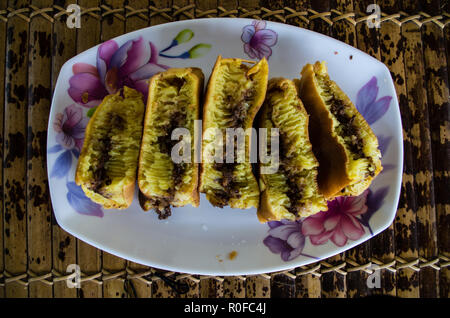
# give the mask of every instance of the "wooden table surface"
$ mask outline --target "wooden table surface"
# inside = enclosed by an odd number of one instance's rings
[[[0,5],[0,62],[0,96],[3,102],[0,135],[2,142],[1,197],[3,210],[0,216],[0,297],[357,297],[380,294],[404,297],[448,297],[450,293],[449,246],[450,221],[449,210],[449,62],[450,42],[448,1],[431,0],[423,1],[377,1],[383,14],[380,28],[367,28],[367,6],[375,1],[330,0],[320,1],[275,0],[271,1],[243,0],[81,0],[59,1],[43,0],[1,0]],[[211,277],[159,271],[108,254],[86,244],[62,230],[55,221],[49,196],[46,166],[46,149],[47,125],[53,89],[62,64],[71,57],[103,41],[136,29],[177,20],[218,16],[259,18],[292,24],[332,36],[364,51],[385,63],[390,70],[396,87],[403,121],[404,147],[404,169],[401,196],[395,221],[388,229],[366,242],[346,252],[314,264],[283,272],[253,276]],[[76,2],[82,7],[82,28],[69,29],[66,25],[66,6]],[[80,264],[83,281],[80,289],[68,288],[65,281],[67,265]],[[366,284],[370,264],[381,265],[381,287],[370,289]],[[187,293],[177,294],[168,282],[189,285]]]

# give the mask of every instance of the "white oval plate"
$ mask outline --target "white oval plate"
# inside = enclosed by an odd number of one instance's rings
[[[247,275],[285,270],[317,261],[344,251],[369,239],[389,226],[395,217],[401,184],[403,150],[401,120],[396,94],[389,70],[381,62],[350,46],[326,36],[290,25],[245,19],[214,18],[182,21],[147,28],[123,35],[88,50],[67,61],[62,68],[55,88],[49,121],[47,156],[49,184],[54,212],[58,223],[63,229],[87,243],[113,254],[142,264],[166,270],[207,275]],[[358,198],[339,198],[330,203],[329,211],[297,222],[272,222],[262,225],[257,219],[255,209],[241,210],[212,207],[202,194],[200,208],[186,207],[173,209],[172,217],[159,221],[155,212],[144,213],[138,204],[137,195],[128,210],[103,210],[88,199],[74,182],[76,163],[83,141],[85,128],[93,109],[107,93],[125,84],[145,91],[147,78],[155,72],[171,67],[200,67],[208,78],[218,54],[223,56],[256,60],[264,55],[269,59],[270,77],[298,78],[304,64],[322,60],[327,62],[331,78],[336,81],[356,105],[379,138],[384,170],[374,181],[370,189]],[[112,77],[114,67],[118,70],[119,78]]]

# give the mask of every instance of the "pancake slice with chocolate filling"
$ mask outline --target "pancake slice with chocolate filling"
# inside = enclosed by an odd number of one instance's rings
[[[98,107],[90,120],[86,129],[83,147],[78,162],[75,179],[76,183],[81,186],[87,196],[105,208],[114,208],[123,209],[128,207],[131,203],[133,198],[135,185],[139,151],[142,131],[142,125],[145,108],[141,94],[133,89],[125,87],[116,94],[107,96]]]
[[[328,200],[341,195],[348,195],[357,196],[370,186],[372,181],[382,169],[381,162],[381,154],[378,148],[378,140],[368,124],[350,100],[334,81],[330,80],[325,63],[316,62],[314,65],[308,64],[303,68],[301,80],[296,82],[299,88],[300,97],[310,117],[310,134],[314,152],[320,164],[318,177],[320,190]]]
[[[199,203],[198,184],[198,164],[194,162],[194,151],[195,147],[194,128],[195,120],[199,119],[201,95],[202,97],[204,76],[201,70],[197,68],[173,68],[153,76],[150,81],[147,109],[145,117],[138,173],[138,183],[140,191],[139,198],[141,206],[144,210],[155,209],[161,220],[171,215],[171,206],[179,207],[189,204],[197,207]],[[181,142],[190,142],[189,154],[182,153],[184,147],[177,153],[180,157],[178,161],[172,158],[172,149]],[[190,140],[172,140],[172,134],[177,127],[188,131],[190,135]],[[180,160],[184,158],[188,160]]]
[[[313,153],[308,132],[308,116],[298,95],[296,87],[293,81],[281,78],[274,78],[269,81],[266,98],[262,108],[259,123],[259,127],[267,129],[268,150],[272,152],[270,135],[273,128],[277,128],[279,133],[279,165],[278,170],[264,174],[262,168],[275,163],[271,162],[260,163],[260,177],[261,201],[258,216],[261,222],[284,219],[295,220],[327,209],[326,199],[318,192],[317,176],[319,164]]]
[[[223,59],[219,55],[209,81],[203,113],[202,166],[200,178],[200,191],[206,194],[207,198],[213,206],[223,207],[228,205],[233,208],[245,209],[259,206],[259,188],[250,163],[250,156],[251,134],[248,129],[252,127],[254,117],[263,103],[267,87],[268,75],[268,63],[264,58],[251,67],[245,63],[255,63],[235,58]],[[227,130],[239,134],[245,132],[245,148],[236,149],[236,140],[234,144],[234,155],[227,156],[227,143],[234,141],[227,132]],[[223,149],[222,154],[216,152],[218,144]],[[225,160],[229,157],[234,160]]]

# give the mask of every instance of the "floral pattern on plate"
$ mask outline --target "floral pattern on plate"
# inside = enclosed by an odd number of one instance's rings
[[[48,154],[58,154],[50,173],[50,178],[66,178],[67,196],[68,201],[72,208],[80,214],[103,217],[101,206],[93,202],[86,196],[81,188],[73,181],[73,176],[69,180],[69,172],[76,163],[81,151],[85,135],[85,129],[96,108],[102,101],[105,96],[116,93],[125,85],[141,92],[145,101],[147,97],[148,85],[148,79],[155,74],[170,67],[159,62],[160,57],[173,59],[178,58],[184,59],[201,57],[209,52],[211,45],[202,43],[195,45],[185,52],[176,56],[165,53],[174,47],[189,42],[194,36],[194,32],[189,29],[184,29],[178,33],[169,46],[160,51],[151,41],[147,41],[141,36],[135,39],[130,40],[119,46],[116,41],[110,40],[103,43],[97,48],[96,66],[85,63],[75,63],[72,67],[73,74],[69,80],[68,94],[74,103],[64,108],[63,113],[57,113],[52,126],[56,136],[56,144],[48,149]]]
[[[177,272],[192,272],[201,275],[248,275],[281,271],[313,262],[341,252],[362,242],[389,226],[395,214],[400,191],[403,152],[401,118],[392,78],[385,65],[356,49],[310,31],[284,24],[235,18],[185,20],[143,29],[119,36],[103,46],[99,55],[100,45],[75,56],[62,66],[54,91],[48,129],[47,148],[48,180],[54,214],[59,226],[69,233],[106,252],[156,268]],[[294,222],[284,221],[262,224],[255,218],[255,208],[242,214],[228,207],[223,209],[213,208],[203,199],[198,208],[185,207],[168,222],[162,223],[153,216],[143,213],[137,202],[121,213],[108,213],[90,200],[74,182],[74,174],[81,144],[81,132],[99,104],[102,94],[119,89],[124,81],[140,90],[139,72],[153,68],[198,66],[208,75],[218,54],[228,57],[239,57],[254,61],[263,57],[269,58],[271,73],[296,79],[303,63],[325,60],[333,71],[337,81],[347,88],[360,112],[371,122],[378,137],[380,150],[383,154],[383,171],[361,201],[353,200],[365,209],[364,214],[349,210],[336,211],[334,232],[339,233],[338,227],[348,226],[348,220],[358,223],[365,232],[357,241],[352,239],[360,234],[357,224],[342,236],[334,234],[336,241],[347,239],[347,243],[340,248],[330,238],[323,245],[312,245],[311,238],[315,235],[325,237],[332,220],[327,219],[310,228],[305,219]],[[71,77],[83,75],[93,84],[84,90],[79,81],[70,84]],[[128,56],[137,51],[145,52],[146,58],[138,58],[133,66]],[[116,53],[114,61],[119,60],[119,55],[124,56],[125,63],[113,71],[113,57]],[[218,260],[217,255],[225,256],[231,251],[236,251],[238,256],[232,260],[225,258]],[[110,233],[121,233],[121,240],[115,240]],[[80,109],[82,114],[81,121],[75,116]],[[79,102],[73,99],[68,92],[71,86],[73,95]],[[374,104],[379,109],[371,115]],[[343,53],[338,56],[332,53],[338,51]],[[288,52],[301,52],[298,56]],[[353,59],[341,58],[352,55]]]
[[[332,201],[328,202],[328,211],[319,213],[297,221],[291,221],[285,220],[268,222],[269,229],[268,236],[262,241],[273,253],[280,254],[283,261],[290,261],[301,255],[312,258],[317,257],[302,253],[308,238],[312,245],[322,245],[330,241],[337,246],[341,247],[347,244],[348,240],[357,240],[365,234],[367,228],[372,236],[373,234],[369,222],[374,213],[380,208],[388,191],[388,187],[384,187],[374,192],[369,189],[357,197],[339,197]]]
[[[84,63],[75,63],[72,68],[74,74],[69,81],[70,86],[68,93],[75,102],[81,105],[89,108],[98,106],[106,95],[115,93],[124,86],[136,89],[142,93],[145,101],[148,93],[148,79],[155,74],[169,68],[169,66],[159,63],[159,57],[170,58],[198,58],[208,53],[211,48],[210,44],[201,43],[194,46],[187,51],[177,56],[169,55],[165,52],[181,44],[189,42],[195,35],[190,29],[186,29],[179,32],[168,47],[160,51],[151,41],[144,40],[142,36],[126,42],[120,46],[113,40],[106,41],[100,45],[97,51],[96,66]]]
[[[285,220],[268,222],[268,236],[262,241],[273,253],[280,254],[283,261],[290,261],[301,255],[315,258],[302,253],[308,238],[311,245],[322,245],[330,241],[335,245],[339,247],[345,246],[349,240],[358,240],[366,233],[366,229],[373,235],[369,222],[372,216],[379,210],[388,191],[389,187],[383,187],[374,192],[370,188],[357,197],[340,197],[328,202],[328,211],[323,211],[297,221],[291,221]],[[372,77],[357,93],[356,107],[369,124],[373,124],[383,116],[388,110],[392,96],[385,96],[377,99],[379,89],[376,77]],[[392,137],[378,136],[380,153],[385,155]],[[383,171],[390,170],[391,166],[384,166]]]
[[[50,174],[50,177],[62,178],[67,175],[72,165],[73,157],[78,158],[83,144],[85,131],[88,122],[88,118],[84,117],[82,108],[74,104],[66,107],[63,113],[57,113],[53,124],[53,128],[56,133],[56,140],[57,144],[47,150],[50,153],[60,153],[55,162]]]
[[[76,162],[80,154],[85,136],[85,131],[89,118],[84,116],[82,107],[72,104],[64,109],[64,113],[57,113],[53,124],[53,128],[56,133],[56,140],[57,144],[47,150],[50,153],[59,153],[51,171],[50,177],[55,178],[66,178],[67,196],[68,201],[74,210],[82,214],[91,215],[99,217],[104,216],[100,206],[85,196],[83,190],[72,181],[69,181],[69,171]]]
[[[268,60],[272,54],[272,47],[276,45],[278,39],[278,35],[275,31],[266,28],[266,22],[264,21],[254,20],[251,25],[248,25],[243,28],[243,32],[240,39],[244,42],[244,51],[250,58],[255,59],[261,59],[264,57]]]

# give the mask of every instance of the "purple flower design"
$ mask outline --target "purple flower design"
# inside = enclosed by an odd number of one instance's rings
[[[169,58],[198,58],[203,56],[211,49],[211,45],[202,43],[195,45],[185,52],[178,55],[159,54],[167,51],[176,46],[189,42],[194,35],[193,30],[185,29],[178,33],[169,46],[160,52],[152,42],[145,41],[142,37],[128,41],[120,46],[113,40],[102,43],[98,48],[95,66],[85,63],[77,63],[72,66],[73,75],[69,80],[68,94],[76,103],[65,108],[64,112],[56,114],[53,126],[56,133],[57,144],[47,149],[49,154],[60,153],[56,159],[50,174],[51,177],[68,179],[69,172],[73,164],[80,155],[88,122],[95,109],[107,95],[117,93],[124,85],[142,92],[145,101],[148,93],[148,81],[150,77],[159,72],[167,70],[169,66],[158,63],[158,56]],[[85,196],[83,190],[72,181],[67,181],[66,185],[68,190],[67,197],[69,203],[78,213],[102,217],[103,213],[100,205],[95,203]],[[91,108],[83,117],[83,108],[76,105]]]
[[[265,56],[267,60],[272,54],[272,48],[277,42],[278,36],[276,32],[272,30],[266,28],[266,21],[253,21],[251,25],[248,25],[243,28],[243,32],[241,38],[244,43],[244,51],[250,58],[255,59],[261,59]]]
[[[388,187],[383,187],[374,192],[369,189],[364,192],[359,196],[355,197],[343,196],[328,202],[328,211],[318,213],[302,220],[294,221],[285,220],[268,222],[269,230],[268,235],[262,242],[274,253],[281,254],[282,261],[289,261],[294,259],[300,255],[317,258],[303,253],[308,236],[312,245],[322,245],[326,243],[330,240],[337,246],[341,247],[347,244],[348,240],[356,240],[362,237],[366,233],[364,226],[368,228],[371,235],[373,235],[369,222],[374,213],[377,212],[382,205],[389,189]]]
[[[57,113],[53,123],[53,127],[56,133],[56,138],[57,144],[48,150],[49,153],[56,153],[65,150],[57,158],[51,172],[51,177],[63,178],[69,171],[72,164],[72,156],[78,157],[80,153],[83,144],[85,131],[88,122],[88,118],[83,117],[83,112],[82,108],[74,104],[72,104],[64,109],[64,113]]]
[[[156,73],[168,69],[169,67],[158,63],[158,49],[150,42],[146,42],[141,36],[137,39],[128,41],[119,47],[115,40],[110,40],[100,45],[97,52],[97,58],[96,67],[85,63],[74,63],[73,70],[74,75],[69,80],[70,87],[68,93],[74,101],[85,107],[94,107],[100,104],[102,100],[106,95],[115,93],[124,86],[133,88],[141,92],[146,99],[148,86],[148,79]]]
[[[382,157],[382,161],[392,139],[392,136],[386,136],[380,135],[379,137],[378,135],[379,149],[380,150]],[[395,168],[395,165],[391,164],[387,164],[383,163],[383,169],[381,173],[385,172],[394,168]]]
[[[376,77],[372,77],[358,92],[356,102],[356,106],[358,110],[366,120],[370,126],[385,114],[389,108],[392,97],[390,96],[386,96],[382,97],[377,100],[377,97],[379,89]],[[388,136],[378,136],[379,146],[380,151],[382,156],[384,156],[391,141],[392,137]],[[383,172],[393,168],[393,165],[389,165],[383,164]]]
[[[376,211],[378,211],[384,202],[384,199],[388,193],[389,187],[383,187],[374,192],[373,191],[369,189],[368,191],[366,203],[367,207],[367,211],[361,217],[360,222],[368,228],[372,236],[374,234],[373,233],[369,223],[370,218],[373,216]]]
[[[68,182],[67,185],[68,190],[67,197],[69,203],[76,212],[87,215],[99,217],[103,217],[104,214],[102,210],[100,205],[95,203],[86,197],[81,187],[74,182]]]
[[[47,150],[50,153],[55,153],[63,151],[56,159],[49,176],[59,178],[67,177],[73,162],[73,156],[78,159],[83,144],[86,127],[89,119],[83,116],[83,111],[82,107],[72,104],[64,109],[64,113],[57,113],[53,123],[53,127],[57,134],[56,137],[57,144]],[[69,203],[78,213],[102,217],[103,213],[101,206],[93,202],[85,196],[83,190],[73,182],[67,182],[68,193],[67,198]]]
[[[57,143],[65,149],[69,150],[74,149],[80,152],[83,144],[85,131],[86,127],[88,123],[89,119],[83,116],[83,112],[82,108],[74,104],[66,107],[63,113],[56,113],[55,119],[53,123],[53,127],[56,133],[57,133],[56,138]]]
[[[71,167],[72,163],[72,155],[71,151],[66,150],[58,156],[55,162],[51,172],[51,177],[62,178],[67,175]]]
[[[310,237],[310,240],[313,245],[321,245],[330,240],[337,246],[342,247],[347,243],[348,239],[355,240],[359,239],[366,232],[357,217],[367,212],[367,207],[366,202],[368,191],[367,189],[364,193],[359,196],[355,197],[342,196],[328,202],[328,211],[324,212],[320,212],[314,215],[308,217],[304,220],[302,229],[303,235]]]
[[[358,110],[362,115],[368,123],[370,125],[374,123],[384,115],[388,109],[392,98],[391,96],[386,96],[382,97],[377,100],[377,97],[379,89],[376,78],[374,75],[358,92],[356,102],[356,106]]]
[[[268,223],[270,230],[268,231],[269,235],[265,238],[263,242],[273,253],[280,254],[283,261],[289,261],[299,256],[302,252],[305,245],[305,237],[302,233],[302,225],[300,221],[293,221],[284,220],[280,221],[272,221]]]
[[[374,235],[369,223],[373,215],[380,209],[389,191],[389,187],[383,187],[375,191],[368,189],[357,197],[343,196],[328,202],[328,211],[323,211],[298,221],[291,221],[285,220],[268,222],[269,228],[268,235],[263,242],[273,253],[279,253],[284,261],[289,261],[301,255],[308,238],[312,245],[322,245],[330,241],[338,247],[345,246],[349,240],[359,240],[366,232],[366,228]],[[357,95],[356,107],[369,124],[373,124],[383,116],[389,108],[392,96],[385,96],[377,99],[379,89],[376,77],[372,77],[359,91]],[[391,136],[380,135],[378,139],[380,152],[384,156],[392,140]],[[393,165],[383,165],[384,171],[390,169]]]
[[[381,136],[378,136],[379,145],[379,149],[383,157],[386,152],[388,147],[392,139],[392,136],[385,136],[379,135]]]

